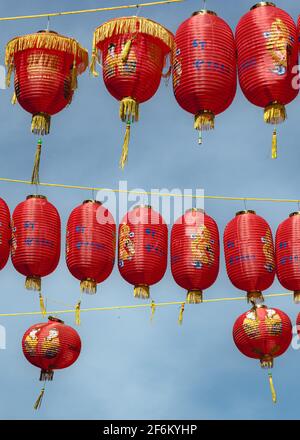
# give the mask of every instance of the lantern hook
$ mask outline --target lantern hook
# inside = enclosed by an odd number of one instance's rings
[[[47,28],[46,29],[48,33],[50,29],[50,16],[48,16],[47,21]]]
[[[247,210],[247,200],[248,199],[244,198],[244,206],[246,212]]]

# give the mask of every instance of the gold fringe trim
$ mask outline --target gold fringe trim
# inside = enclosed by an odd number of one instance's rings
[[[261,367],[265,369],[266,369],[269,368],[267,369],[273,368],[273,358],[271,356],[267,355],[265,356],[260,360],[261,364]]]
[[[97,284],[95,280],[88,278],[86,279],[81,281],[80,284],[80,288],[82,293],[93,294],[95,294],[97,291]]]
[[[75,323],[78,327],[81,323],[81,312],[80,314],[81,301],[78,301],[78,302],[75,307]]]
[[[183,315],[185,308],[185,306],[184,302],[181,306],[178,319],[178,324],[181,325],[182,325],[183,321]]]
[[[119,165],[121,169],[125,169],[124,168],[128,160],[129,143],[130,141],[131,123],[127,121],[125,134],[122,149],[122,153],[120,158]]]
[[[300,291],[294,291],[294,301],[297,305],[298,304],[300,303]]]
[[[252,302],[255,303],[253,304],[260,303],[264,302],[264,298],[262,292],[258,291],[254,292],[247,292],[247,303]]]
[[[41,291],[41,277],[32,276],[28,276],[27,278],[26,276],[25,287],[28,290]]]
[[[286,111],[285,106],[276,102],[274,102],[267,106],[264,111],[264,120],[266,123],[273,124],[278,124],[283,122],[287,119],[287,115]]]
[[[79,74],[83,73],[86,69],[88,65],[88,51],[82,47],[75,39],[63,36],[55,33],[47,32],[30,34],[14,38],[6,45],[5,62],[7,69],[8,67],[7,83],[9,83],[11,73],[14,65],[14,53],[32,48],[41,49],[57,50],[71,54],[76,58],[76,63]]]
[[[39,135],[48,135],[50,131],[51,120],[51,116],[45,113],[39,113],[32,116],[31,131],[33,133]]]
[[[188,304],[199,304],[203,302],[203,294],[201,290],[197,291],[190,291],[187,293],[186,302]]]
[[[139,104],[137,101],[130,97],[125,97],[127,98],[124,98],[120,101],[119,114],[120,117],[123,122],[137,122],[139,119]]]
[[[149,299],[150,295],[150,287],[146,285],[138,285],[134,287],[134,297],[137,298],[145,299]]]
[[[276,403],[277,401],[277,397],[273,381],[272,373],[270,371],[268,374],[269,379],[269,383],[271,392],[272,398],[273,403]]]
[[[172,33],[160,24],[148,19],[141,17],[131,16],[133,17],[123,17],[114,19],[107,22],[97,28],[94,33],[93,46],[93,54],[97,45],[107,39],[115,35],[143,33],[159,39],[165,44],[165,53],[169,53],[172,49],[174,44],[174,37]]]
[[[45,305],[43,297],[41,293],[42,292],[39,292],[39,296],[40,308],[41,312],[44,318],[46,315],[47,314]]]
[[[11,100],[11,104],[14,105],[17,103],[17,99],[16,92],[14,92],[12,97]]]
[[[200,112],[196,115],[195,116],[194,128],[197,130],[203,130],[207,131],[209,130],[213,130],[215,126],[214,123],[215,119],[215,115],[211,112],[205,110]]]
[[[40,409],[42,402],[45,391],[45,387],[44,386],[41,390],[41,391],[34,405],[34,409],[36,410]]]
[[[40,161],[42,144],[42,140],[40,138],[38,141],[35,157],[33,170],[32,174],[31,183],[32,184],[38,185],[40,183],[39,174]]]
[[[276,159],[277,157],[277,132],[276,127],[273,132],[272,139],[272,159]]]

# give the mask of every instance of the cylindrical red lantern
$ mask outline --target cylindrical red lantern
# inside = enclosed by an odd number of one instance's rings
[[[283,354],[288,348],[292,339],[292,325],[288,316],[281,310],[264,306],[258,306],[240,316],[236,321],[233,328],[233,335],[234,341],[237,347],[244,355],[254,359],[259,359],[263,368],[273,368],[273,359]]]
[[[275,259],[272,234],[271,230],[267,222],[253,211],[249,210],[237,213],[235,218],[230,221],[227,225],[224,232],[224,249],[227,273],[233,285],[238,288],[247,292],[248,301],[263,300],[262,291],[267,289],[272,285],[275,275]]]
[[[24,110],[32,114],[32,123],[31,128],[33,133],[44,135],[49,134],[51,116],[59,112],[71,103],[74,91],[77,87],[77,75],[83,73],[88,64],[88,52],[80,46],[76,40],[58,34],[52,31],[41,31],[36,33],[15,38],[8,43],[6,49],[6,65],[8,69],[7,83],[9,87],[11,73],[15,70],[15,77],[14,81],[15,89],[14,102],[18,101]]]
[[[195,115],[195,128],[200,131],[199,141],[201,144],[201,131],[214,129],[215,116],[225,111],[231,104],[235,96],[237,83],[236,52],[233,33],[227,23],[214,12],[206,10],[199,10],[181,24],[176,33],[173,54],[173,87],[175,96],[178,103],[183,109]]]
[[[291,291],[294,291],[294,299],[296,303],[300,302],[300,212],[295,212],[290,214],[289,218],[283,221],[277,229],[275,246],[276,254],[276,266],[278,279],[283,287]]]
[[[165,61],[173,46],[173,35],[165,28],[156,22],[140,17],[122,17],[108,21],[95,30],[93,44],[92,64],[91,68],[95,76],[99,76],[95,70],[96,60],[103,63],[103,77],[106,88],[113,97],[120,101],[120,119],[126,123],[126,131],[120,165],[123,169],[127,159],[131,124],[139,120],[139,105],[153,97],[159,86]]]
[[[188,291],[186,303],[202,303],[202,294],[204,289],[207,289],[216,281],[219,269],[219,258],[220,252],[218,227],[214,220],[200,209],[191,209],[178,219],[172,227],[171,236],[171,266],[172,274],[177,284]]]
[[[5,201],[0,197],[0,271],[4,268],[8,260],[10,251],[11,234],[10,213],[9,209]]]
[[[12,245],[11,254],[12,262],[16,270],[27,278],[25,283],[26,289],[41,291],[41,278],[51,274],[56,268],[58,264],[60,256],[61,238],[61,225],[59,213],[55,207],[49,202],[45,196],[39,195],[29,195],[27,199],[19,204],[15,209],[12,216]]]
[[[22,347],[24,355],[31,364],[41,369],[40,380],[53,380],[54,370],[63,369],[72,365],[77,359],[81,350],[81,341],[77,332],[71,327],[64,324],[64,322],[56,318],[49,317],[47,323],[39,323],[32,326],[25,332],[22,341]]]
[[[149,286],[158,283],[164,275],[167,267],[168,237],[168,229],[166,224],[161,215],[149,206],[138,206],[125,215],[119,227],[119,270],[121,275],[126,281],[134,286],[134,296],[140,298],[149,298]]]
[[[293,19],[284,11],[276,7],[274,3],[268,2],[258,2],[248,13],[243,16],[238,24],[236,32],[236,39],[238,58],[238,68],[240,85],[245,96],[252,104],[264,108],[264,119],[266,123],[276,124],[283,122],[286,118],[285,106],[295,99],[299,91],[295,85],[298,73],[295,68],[298,64],[298,54],[297,31]],[[277,158],[276,139],[276,129],[273,140],[272,157]]]
[[[115,258],[116,236],[116,226],[112,214],[101,203],[93,200],[87,200],[73,210],[68,220],[66,239],[66,259],[68,268],[73,276],[80,281],[81,292],[92,293],[96,293],[97,285],[107,279],[111,273],[113,269]]]

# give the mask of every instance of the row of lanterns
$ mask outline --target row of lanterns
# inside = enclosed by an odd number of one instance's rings
[[[172,74],[175,98],[181,107],[195,116],[195,127],[199,132],[199,142],[202,142],[202,131],[214,128],[216,116],[227,109],[235,97],[237,82],[237,66],[240,84],[244,94],[251,103],[264,109],[264,121],[274,125],[272,149],[272,157],[277,158],[277,142],[276,125],[286,119],[285,106],[295,99],[299,91],[298,82],[298,34],[293,18],[270,2],[258,2],[238,23],[235,39],[229,25],[214,12],[205,9],[196,12],[179,26],[175,36],[161,25],[151,20],[139,17],[127,17],[112,19],[95,29],[90,69],[97,76],[97,62],[102,66],[104,82],[109,93],[120,102],[120,118],[127,126],[120,164],[123,168],[127,160],[131,125],[139,119],[139,105],[153,97],[159,86],[162,77]],[[9,86],[11,74],[15,72],[14,82],[15,88],[13,103],[17,102],[32,115],[32,132],[42,135],[48,134],[50,129],[50,117],[70,104],[77,85],[77,77],[88,67],[88,52],[75,40],[50,31],[41,31],[37,33],[15,38],[8,43],[6,49],[7,82]],[[171,53],[170,70],[163,72]]]
[[[262,292],[272,285],[276,273],[283,287],[294,292],[295,301],[300,302],[300,212],[293,213],[278,226],[274,251],[272,232],[267,222],[253,211],[240,211],[227,225],[224,232],[224,248],[227,273],[233,285],[240,290],[247,292],[248,301],[259,302],[263,300]],[[58,210],[42,195],[30,195],[16,207],[10,221],[10,212],[4,200],[0,199],[0,269],[4,267],[11,251],[12,262],[16,270],[26,277],[26,289],[41,291],[41,279],[54,271],[59,263],[61,243],[61,224]],[[87,200],[73,210],[68,220],[66,236],[66,260],[68,268],[72,275],[80,281],[81,291],[95,294],[97,285],[109,277],[113,269],[115,258],[116,236],[116,226],[112,215],[99,201]],[[134,286],[134,296],[140,298],[150,298],[149,288],[160,281],[166,272],[168,249],[168,228],[161,215],[149,206],[144,205],[135,207],[125,215],[119,226],[118,255],[119,272],[126,281]],[[216,222],[201,209],[192,208],[176,221],[171,230],[171,270],[176,283],[188,292],[187,303],[200,303],[202,299],[202,292],[212,286],[218,276],[220,255],[219,232]]]

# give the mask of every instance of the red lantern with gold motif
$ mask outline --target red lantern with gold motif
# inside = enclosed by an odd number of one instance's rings
[[[198,303],[202,302],[202,291],[208,288],[216,281],[219,269],[219,256],[220,252],[218,227],[214,220],[200,209],[191,209],[178,219],[172,227],[171,238],[171,266],[172,274],[177,284],[188,291],[186,303]]]
[[[250,358],[259,359],[263,368],[272,368],[274,358],[280,356],[286,352],[292,340],[292,325],[290,319],[285,313],[278,309],[272,308],[265,306],[256,306],[247,312],[242,314],[236,321],[233,328],[233,338],[236,345],[241,353]],[[276,402],[276,395],[273,383],[272,375],[269,371],[269,377],[271,390],[274,403]]]
[[[224,232],[224,249],[227,273],[233,285],[237,288],[247,292],[248,301],[263,300],[262,291],[267,289],[272,285],[275,275],[275,259],[272,234],[271,230],[267,222],[253,211],[240,211],[227,225]]]
[[[0,197],[0,271],[4,268],[8,260],[10,251],[11,231],[10,212],[8,207],[5,201]]]
[[[167,266],[168,238],[168,229],[166,224],[161,215],[149,206],[138,206],[124,216],[119,227],[119,270],[121,275],[126,281],[134,286],[134,297],[147,299],[150,295],[149,290],[149,286],[158,283],[164,276]]]
[[[166,58],[171,51],[173,44],[173,35],[160,24],[142,17],[123,17],[108,21],[96,29],[94,34],[93,51],[91,69],[95,76],[99,76],[95,69],[97,59],[100,63],[102,57],[103,77],[106,88],[113,97],[120,101],[120,119],[126,123],[126,131],[120,165],[123,168],[127,160],[131,124],[139,120],[139,105],[153,97],[159,87]]]
[[[297,32],[293,19],[284,11],[276,7],[274,3],[268,2],[259,2],[246,14],[241,18],[236,31],[236,42],[237,46],[239,79],[242,90],[247,99],[253,104],[264,108],[264,119],[266,123],[276,124],[283,122],[286,118],[285,106],[295,99],[300,89],[295,86],[297,78],[298,53]],[[277,158],[277,140],[275,127],[273,135],[272,158]]]
[[[29,195],[27,199],[19,204],[15,209],[12,216],[12,245],[11,254],[12,262],[16,270],[26,277],[25,287],[30,290],[34,290],[41,291],[41,278],[51,274],[56,268],[58,264],[60,256],[61,238],[61,225],[59,213],[55,207],[49,202],[45,196],[39,195]]]
[[[96,293],[97,285],[107,279],[111,273],[113,269],[115,258],[116,234],[116,227],[115,222],[110,212],[99,202],[92,200],[87,200],[73,210],[68,220],[66,239],[66,259],[68,268],[72,275],[80,281],[81,292]]]
[[[276,261],[277,275],[280,282],[284,288],[294,292],[294,299],[298,304],[300,301],[300,212],[294,212],[289,217],[280,224],[277,230],[275,246],[276,254]]]
[[[225,111],[230,105],[235,97],[237,82],[236,51],[234,37],[232,31],[225,21],[214,12],[206,10],[200,10],[182,23],[176,33],[173,54],[173,86],[176,99],[179,105],[185,110],[195,115],[195,127],[199,132],[199,144],[202,140],[201,134],[202,130],[209,130],[214,128],[215,116]]]
[[[15,71],[14,83],[15,87],[14,104],[17,100],[24,110],[32,114],[32,123],[31,128],[33,133],[44,135],[49,134],[51,116],[61,111],[71,102],[74,91],[77,87],[77,75],[83,73],[88,64],[88,52],[80,46],[76,40],[61,35],[52,31],[42,31],[35,33],[15,38],[8,43],[6,49],[6,65],[8,69],[7,83],[9,87],[11,73]]]

